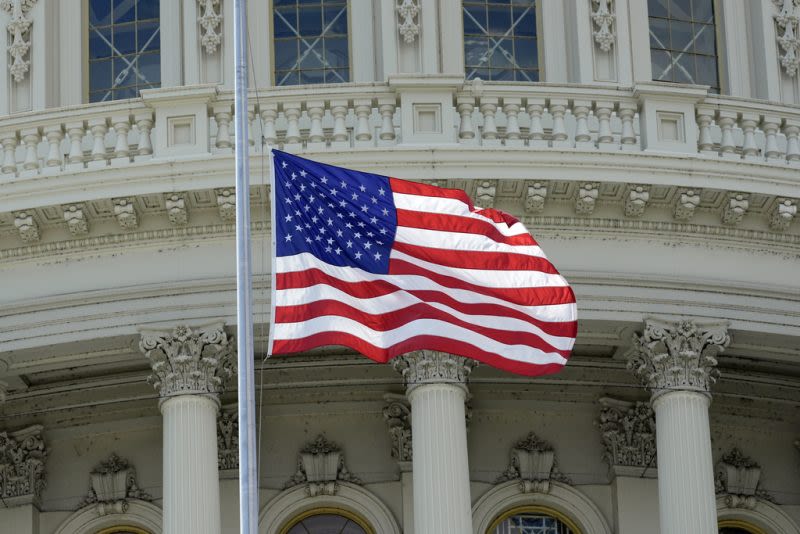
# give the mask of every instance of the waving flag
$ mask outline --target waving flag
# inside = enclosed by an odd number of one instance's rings
[[[475,359],[495,367],[525,375],[540,375],[558,371],[565,365],[576,336],[576,304],[572,290],[522,224],[509,215],[494,209],[475,209],[464,191],[442,188],[326,165],[273,149],[273,229],[276,243],[273,286],[272,354],[299,352],[323,345],[344,345],[382,363],[409,351],[429,348]]]

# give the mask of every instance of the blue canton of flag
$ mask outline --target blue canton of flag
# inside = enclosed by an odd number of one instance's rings
[[[306,252],[332,265],[359,268],[365,271],[380,274],[389,273],[389,258],[397,228],[397,216],[388,178],[378,175],[329,166],[273,149],[274,166],[275,236],[278,256],[290,256]]]

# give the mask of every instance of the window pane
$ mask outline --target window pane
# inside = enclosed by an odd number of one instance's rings
[[[653,79],[657,81],[673,81],[671,74],[671,57],[670,52],[658,50],[651,50],[651,59]]]
[[[693,25],[695,37],[694,50],[698,53],[710,55],[716,55],[715,39],[714,30],[714,26],[702,24],[695,24]]]
[[[492,534],[507,534],[511,533],[518,534],[576,534],[565,523],[558,519],[549,515],[542,513],[520,513],[508,518],[504,520],[493,530]]]
[[[692,0],[692,14],[693,20],[709,24],[713,24],[713,11],[712,0]]]
[[[665,17],[665,18],[669,16],[668,5],[668,0],[648,0],[648,10],[649,16],[654,17]]]
[[[662,49],[670,49],[669,22],[667,19],[656,19],[654,18],[650,20],[650,44],[651,48]]]
[[[336,514],[320,514],[310,516],[294,524],[288,532],[290,534],[366,534],[365,530],[354,521],[346,517]]]
[[[529,81],[538,80],[538,52],[536,44],[536,13],[534,0],[469,0],[463,2],[462,16],[464,23],[464,45],[466,78],[471,79],[479,78],[488,80],[511,81]]]
[[[304,8],[299,10],[299,27],[298,29],[301,36],[308,36],[315,37],[322,34],[322,10],[318,8]]]
[[[95,101],[135,97],[142,88],[160,87],[160,69],[159,0],[88,0],[89,14],[89,29],[88,33],[90,101]],[[102,58],[111,58],[103,61],[94,61]]]

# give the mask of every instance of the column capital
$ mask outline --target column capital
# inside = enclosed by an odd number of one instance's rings
[[[694,391],[709,394],[711,386],[719,375],[716,356],[726,348],[730,342],[727,322],[714,322],[704,323],[687,320],[673,322],[656,319],[646,319],[643,334],[634,334],[633,339],[634,346],[629,354],[628,368],[641,379],[642,383],[653,392],[653,398],[670,390]]]
[[[426,350],[420,350],[396,357],[391,362],[393,366],[403,377],[409,391],[419,385],[439,383],[449,383],[464,386],[472,370],[478,365],[478,361],[440,351]]]
[[[3,497],[3,502],[5,507],[27,504],[38,504],[40,495],[46,484],[45,462],[49,451],[42,437],[43,425],[33,425],[14,432],[0,431],[0,463],[3,467],[0,471],[0,493]]]
[[[233,348],[221,322],[192,329],[185,325],[179,325],[171,331],[141,330],[140,349],[149,360],[153,372],[148,379],[163,398],[188,394],[206,394],[216,398],[224,389],[225,381],[233,375],[232,353]]]

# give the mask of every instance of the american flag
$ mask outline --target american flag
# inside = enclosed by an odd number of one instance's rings
[[[475,209],[465,192],[326,165],[273,149],[273,222],[275,245],[273,316],[271,338],[271,354],[294,353],[326,345],[345,345],[380,363],[413,350],[432,349],[471,358],[508,371],[531,376],[556,372],[566,364],[577,332],[575,297],[571,289],[521,223],[497,209]]]

